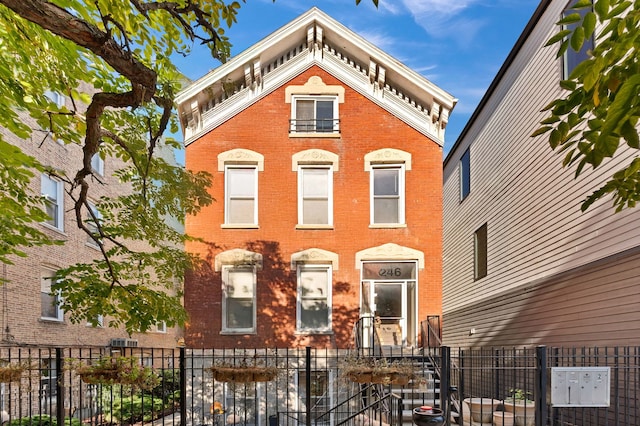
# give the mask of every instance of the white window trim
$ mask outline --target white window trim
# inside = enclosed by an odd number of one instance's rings
[[[166,334],[167,332],[167,326],[165,321],[161,321],[155,324],[155,330],[157,333]]]
[[[222,286],[223,284],[222,293],[222,333],[229,334],[242,334],[255,333],[257,326],[257,270],[256,265],[249,265],[243,264],[241,265],[222,265]],[[252,327],[248,328],[229,328],[227,325],[227,302],[226,289],[224,288],[224,284],[228,279],[228,271],[236,268],[251,268],[253,272],[253,304],[252,323]]]
[[[225,195],[224,193],[225,204],[224,208],[225,220],[223,227],[230,228],[242,228],[246,227],[253,228],[257,227],[259,222],[258,217],[259,192],[258,187],[258,168],[256,164],[248,165],[225,164]],[[254,186],[255,190],[254,209],[253,215],[254,221],[251,223],[240,223],[230,222],[229,213],[229,188],[228,169],[239,169],[241,168],[252,169],[254,172]]]
[[[89,209],[93,212],[99,222],[102,218],[102,215],[93,202],[89,201]],[[98,244],[88,235],[86,235],[86,245],[93,248],[99,248]],[[97,231],[97,225],[92,221],[92,217],[88,211],[87,217],[87,221],[86,226],[90,229],[95,226]]]
[[[97,319],[97,323],[95,326],[89,321],[86,323],[87,327],[103,328],[104,326],[104,317],[103,315],[99,315],[95,318]]]
[[[311,334],[326,333],[330,333],[332,330],[332,298],[333,272],[331,264],[297,264],[297,286],[296,309],[296,331],[299,333]],[[323,328],[303,328],[302,325],[301,314],[302,308],[301,304],[302,300],[302,296],[301,292],[302,288],[300,284],[302,272],[306,270],[320,270],[327,271],[327,291],[326,300],[328,312],[327,327]]]
[[[400,163],[396,164],[371,164],[370,173],[370,227],[373,228],[377,227],[381,228],[398,227],[402,227],[406,226],[405,209],[406,200],[405,185],[405,179],[406,169],[404,163]],[[399,187],[398,191],[399,195],[398,218],[398,223],[376,223],[374,220],[374,175],[376,170],[380,170],[382,169],[399,169]]]
[[[307,165],[298,165],[298,228],[309,228],[328,227],[333,228],[333,166],[329,165],[313,164]],[[327,223],[304,223],[304,205],[303,180],[302,178],[304,169],[322,169],[327,170],[327,180],[328,184],[327,191],[327,216],[328,220]]]
[[[291,115],[290,136],[297,137],[311,135],[317,136],[336,137],[340,135],[339,97],[336,95],[311,95],[308,94],[304,95],[291,95]],[[317,126],[314,131],[301,132],[296,130],[297,110],[297,102],[301,100],[326,101],[333,101],[333,122],[332,131],[317,131]],[[314,119],[316,119],[315,114],[317,110],[314,107]]]
[[[56,311],[56,317],[47,317],[42,315],[42,305],[40,315],[41,320],[47,321],[64,322],[64,311],[60,307],[61,299],[59,294],[55,295],[56,305],[55,307]],[[44,293],[42,289],[43,285],[42,281],[47,280],[49,281],[49,290],[48,294],[54,295],[51,290],[51,286],[54,282],[52,278],[55,272],[51,270],[44,268],[41,273],[41,294]]]
[[[41,194],[45,199],[49,198],[42,192],[42,188],[44,185],[44,180],[46,179],[51,181],[55,183],[56,187],[56,206],[57,216],[55,224],[51,224],[47,222],[43,222],[44,225],[53,228],[62,232],[64,231],[64,187],[62,182],[49,176],[45,174],[41,174]]]
[[[101,176],[104,176],[104,161],[100,155],[100,153],[95,153],[91,161],[92,170],[96,173]]]

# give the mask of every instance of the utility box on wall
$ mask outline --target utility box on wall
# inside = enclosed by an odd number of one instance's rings
[[[610,404],[610,367],[551,367],[551,404],[556,407],[608,407]]]

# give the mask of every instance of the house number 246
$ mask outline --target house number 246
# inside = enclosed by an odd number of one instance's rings
[[[380,269],[378,273],[380,277],[400,277],[402,274],[401,268],[386,268],[384,269]]]

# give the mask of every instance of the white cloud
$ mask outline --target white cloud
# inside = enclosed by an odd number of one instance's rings
[[[415,22],[423,28],[429,35],[439,38],[452,38],[458,45],[468,45],[470,41],[476,37],[479,31],[487,23],[483,20],[464,17],[461,15],[479,0],[459,0],[455,1],[447,0],[403,0],[403,4],[412,16]]]

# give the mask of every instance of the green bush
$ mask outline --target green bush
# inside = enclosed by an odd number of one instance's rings
[[[160,416],[165,407],[162,398],[147,396],[134,395],[129,397],[114,399],[112,404],[104,407],[105,416],[107,421],[119,423],[124,421],[132,423],[142,421],[148,422]]]
[[[4,424],[10,426],[58,426],[57,419],[48,415],[35,415],[37,416],[26,417],[13,419]],[[76,418],[65,417],[64,426],[83,426],[80,420]]]
[[[170,402],[179,403],[179,399],[175,399],[175,396],[179,394],[180,384],[180,372],[176,369],[166,369],[162,370],[156,370],[160,378],[159,384],[150,390],[142,391],[146,394],[161,398],[166,402]]]

